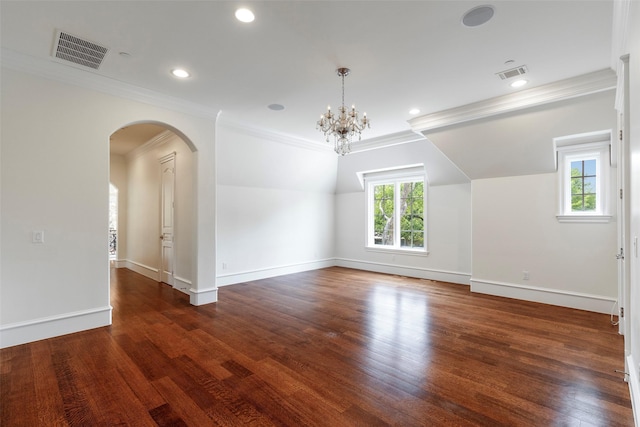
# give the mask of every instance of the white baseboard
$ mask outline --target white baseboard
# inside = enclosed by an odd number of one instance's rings
[[[198,306],[217,302],[217,292],[218,290],[216,286],[211,288],[203,289],[195,289],[191,288],[189,289],[190,301],[190,305]]]
[[[474,292],[516,299],[572,308],[601,313],[610,314],[616,299],[609,297],[545,288],[485,280],[475,278],[471,278],[471,291]]]
[[[640,362],[636,363],[632,355],[628,355],[626,361],[626,368],[629,374],[627,380],[629,384],[630,394],[632,405],[632,409],[634,416],[636,426],[640,426]]]
[[[160,273],[158,269],[130,260],[125,260],[125,265],[122,266],[146,277],[156,281],[160,281]]]
[[[173,278],[174,283],[173,284],[173,288],[185,293],[190,294],[190,290],[193,286],[191,281],[187,279],[174,275]]]
[[[119,260],[115,260],[114,263],[115,268],[127,268],[127,260],[125,259],[117,259]]]
[[[451,283],[469,285],[471,274],[467,273],[430,269],[418,267],[410,267],[391,264],[341,258],[336,258],[336,266],[376,272],[424,279],[441,281]]]
[[[224,286],[256,280],[266,279],[267,278],[313,270],[335,266],[335,259],[328,259],[294,264],[266,268],[243,272],[217,275],[216,281],[217,287]]]
[[[112,321],[112,306],[105,307],[69,313],[10,324],[0,326],[0,348],[4,348],[67,334],[110,325]]]

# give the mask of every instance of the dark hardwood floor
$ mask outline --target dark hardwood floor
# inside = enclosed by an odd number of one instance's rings
[[[470,293],[464,286],[350,270],[337,267],[220,288],[218,304],[190,307],[187,296],[125,269],[112,270],[113,326],[3,349],[0,353],[2,426],[205,426],[209,425],[302,426],[472,426],[633,426],[628,387],[616,369],[623,370],[623,341],[605,315]]]

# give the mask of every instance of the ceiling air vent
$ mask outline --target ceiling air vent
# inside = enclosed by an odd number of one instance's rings
[[[57,34],[53,51],[53,56],[60,60],[69,62],[97,70],[100,66],[109,49],[108,48],[67,33],[59,30]]]
[[[527,67],[525,65],[507,70],[497,73],[495,74],[497,75],[503,80],[523,75],[527,73],[528,72]]]

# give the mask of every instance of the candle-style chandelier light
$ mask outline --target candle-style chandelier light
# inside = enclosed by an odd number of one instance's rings
[[[329,143],[332,136],[334,137],[334,149],[339,155],[344,155],[350,152],[353,135],[358,134],[358,140],[361,140],[361,131],[370,126],[370,121],[364,112],[362,119],[359,118],[358,113],[353,105],[349,111],[345,106],[344,99],[344,79],[350,72],[350,68],[339,68],[335,71],[342,79],[342,103],[337,115],[331,112],[331,107],[329,106],[326,113],[322,114],[317,123],[317,129],[321,130],[326,137],[326,142]]]

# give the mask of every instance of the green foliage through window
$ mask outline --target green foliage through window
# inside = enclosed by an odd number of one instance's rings
[[[596,211],[596,159],[573,161],[571,163],[571,211]]]
[[[424,181],[414,181],[412,182],[398,182],[373,185],[373,219],[374,245],[393,246],[399,246],[405,248],[425,248],[424,197]],[[397,235],[396,227],[399,227],[399,235]]]

